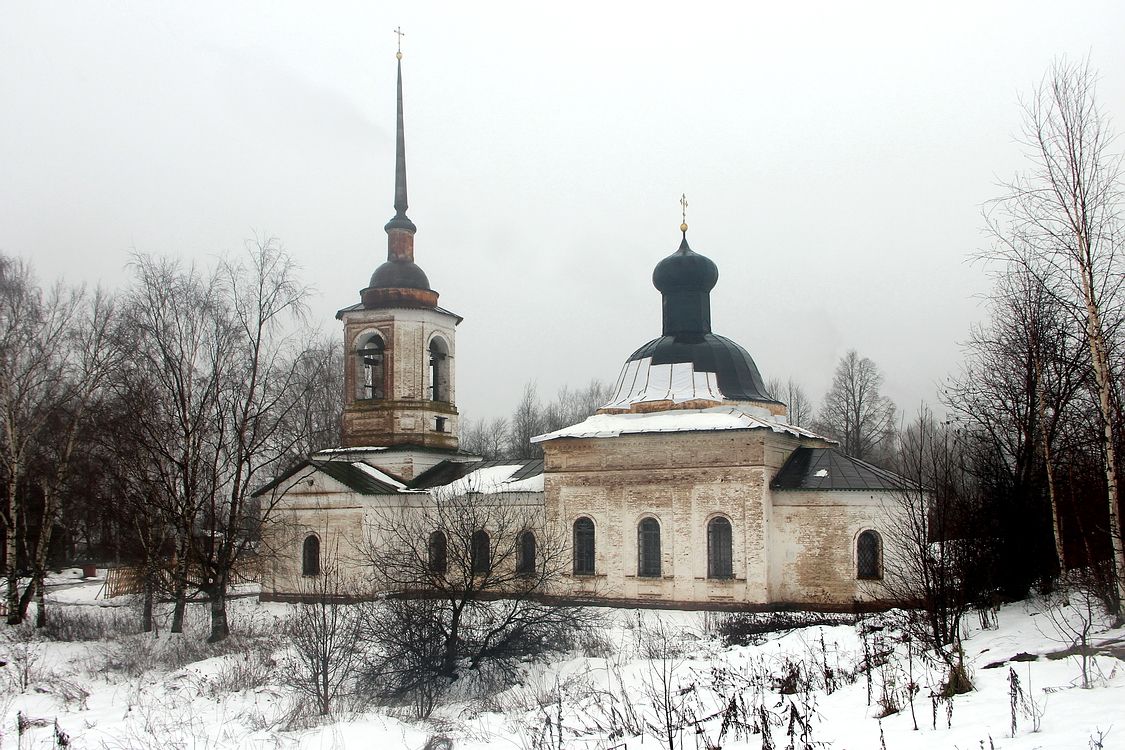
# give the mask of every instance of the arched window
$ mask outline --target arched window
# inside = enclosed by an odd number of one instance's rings
[[[647,577],[659,577],[661,573],[661,550],[660,527],[658,522],[655,518],[649,517],[642,520],[638,526],[638,576]]]
[[[303,543],[302,554],[302,574],[305,576],[314,576],[319,575],[321,571],[320,562],[320,543],[319,539],[316,535],[310,534],[305,539]]]
[[[520,575],[533,575],[536,570],[536,538],[533,532],[529,530],[522,533],[519,539],[519,546],[516,573]]]
[[[435,531],[429,536],[428,549],[428,564],[430,573],[436,575],[444,575],[447,571],[447,539],[445,534],[441,531]]]
[[[593,575],[595,571],[595,529],[593,521],[587,517],[580,517],[573,523],[573,571],[575,575]]]
[[[873,579],[877,580],[882,578],[881,537],[874,531],[869,530],[861,533],[858,538],[856,544],[857,579]]]
[[[471,564],[473,575],[484,575],[490,572],[491,564],[490,538],[488,533],[483,530],[479,530],[473,533],[471,541]]]
[[[365,400],[382,399],[386,397],[385,390],[385,345],[382,338],[377,334],[371,334],[360,346],[357,350],[357,398]]]
[[[449,402],[449,356],[448,347],[443,339],[436,337],[431,342],[429,348],[429,384],[430,397],[432,401]]]
[[[733,577],[732,550],[732,529],[730,521],[726,518],[721,516],[711,519],[707,526],[708,578],[719,579],[727,579]]]

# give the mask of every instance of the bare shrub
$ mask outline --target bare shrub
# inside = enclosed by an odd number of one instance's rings
[[[541,504],[521,493],[490,494],[471,487],[461,492],[436,492],[421,503],[386,508],[374,517],[364,549],[376,575],[378,588],[391,593],[384,599],[364,608],[362,635],[372,646],[372,656],[359,678],[364,695],[381,705],[413,706],[416,716],[427,717],[455,683],[460,694],[469,699],[476,687],[488,692],[518,682],[520,664],[549,652],[577,648],[594,615],[588,608],[546,604],[541,598],[571,563],[567,538],[549,533]]]
[[[271,683],[277,672],[278,664],[272,654],[272,649],[259,645],[240,654],[235,654],[226,660],[217,672],[208,679],[206,692],[212,697],[255,689]]]
[[[31,685],[43,677],[41,666],[43,651],[43,641],[30,626],[22,625],[7,628],[0,632],[0,647],[4,656],[0,661],[6,662],[8,678],[20,692],[26,692]]]
[[[778,612],[755,613],[726,613],[717,615],[713,626],[725,646],[757,645],[763,643],[771,635],[798,629],[821,625],[825,626],[852,625],[856,622],[855,616],[850,614],[807,612]]]
[[[303,591],[303,601],[295,607],[286,627],[286,633],[291,649],[286,671],[289,684],[314,701],[320,715],[329,715],[338,699],[351,695],[354,690],[354,679],[365,655],[361,633],[361,607],[348,603],[341,581],[337,559],[326,561],[321,574],[306,581]]]
[[[62,606],[55,606],[45,627],[41,629],[42,634],[50,640],[68,642],[94,641],[111,639],[122,635],[136,633],[138,629],[131,612],[125,608],[113,607]]]
[[[1051,627],[1044,635],[1065,646],[1062,655],[1076,658],[1080,666],[1082,688],[1092,688],[1094,674],[1097,669],[1096,653],[1090,639],[1097,632],[1109,626],[1113,616],[1106,610],[1104,590],[1094,572],[1074,569],[1060,577],[1053,591],[1036,600],[1035,607],[1044,617]]]

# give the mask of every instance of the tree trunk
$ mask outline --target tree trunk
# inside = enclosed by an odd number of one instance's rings
[[[210,591],[211,632],[207,642],[214,643],[226,639],[230,634],[226,608],[227,590],[225,576],[221,576]]]
[[[170,632],[178,634],[182,633],[184,624],[186,605],[186,586],[180,581],[176,581],[175,601]]]
[[[6,490],[8,503],[6,522],[6,551],[7,588],[6,592],[7,612],[7,625],[17,625],[22,622],[19,609],[18,549],[17,518],[18,507],[17,502],[17,482],[14,475],[8,479]]]
[[[1092,263],[1083,268],[1082,287],[1087,309],[1087,331],[1092,363],[1098,388],[1099,404],[1104,432],[1103,443],[1107,488],[1109,533],[1112,552],[1112,584],[1113,613],[1120,622],[1123,616],[1122,605],[1125,600],[1125,548],[1122,541],[1119,507],[1119,489],[1116,456],[1116,428],[1113,406],[1112,383],[1099,307],[1093,295]]]
[[[170,633],[183,633],[187,594],[188,554],[178,552],[173,564],[174,606],[173,616]]]
[[[152,580],[152,574],[146,565],[146,571],[144,587],[144,594],[142,614],[142,631],[147,633],[154,632],[154,584]]]
[[[34,583],[37,612],[35,628],[44,628],[47,624],[47,611],[45,603],[45,577],[42,571],[36,571]]]
[[[1036,395],[1039,429],[1046,470],[1055,551],[1059,568],[1059,574],[1064,575],[1066,571],[1065,554],[1054,469],[1054,464],[1046,415],[1046,400],[1040,355],[1034,354],[1034,365],[1036,380]]]

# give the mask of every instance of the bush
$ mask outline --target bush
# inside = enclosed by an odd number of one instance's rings
[[[51,609],[46,626],[40,632],[47,638],[54,641],[69,642],[106,640],[125,634],[132,634],[140,631],[132,612],[125,608],[115,607],[56,606]]]
[[[757,645],[763,643],[771,634],[820,625],[830,626],[855,624],[855,618],[852,614],[807,612],[763,612],[761,613],[728,613],[722,616],[712,625],[725,646],[746,645]]]

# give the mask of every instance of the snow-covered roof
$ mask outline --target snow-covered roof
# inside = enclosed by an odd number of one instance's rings
[[[531,442],[536,443],[561,438],[603,438],[616,437],[624,434],[755,429],[766,429],[795,436],[826,439],[814,432],[788,423],[784,417],[774,415],[766,408],[740,404],[702,409],[669,410],[644,413],[596,414],[578,424],[532,438]]]
[[[542,459],[527,460],[500,460],[465,462],[448,461],[440,463],[416,477],[410,484],[411,489],[431,490],[439,488],[455,494],[468,493],[493,494],[511,492],[543,492],[543,463]]]
[[[542,471],[529,477],[520,478],[525,462],[515,463],[478,469],[445,486],[447,490],[455,494],[474,492],[484,494],[493,494],[505,492],[543,492],[543,475]]]

